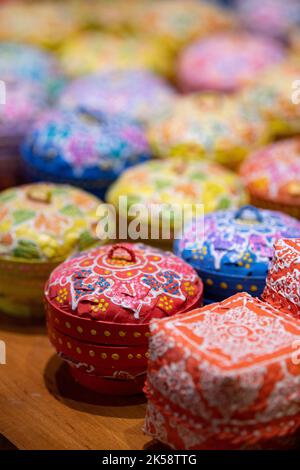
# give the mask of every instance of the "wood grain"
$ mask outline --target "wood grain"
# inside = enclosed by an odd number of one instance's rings
[[[71,379],[67,368],[55,354],[48,341],[44,326],[35,326],[17,325],[0,316],[0,340],[5,341],[7,352],[7,365],[0,365],[0,433],[13,445],[20,449],[87,449],[112,450],[143,449],[150,440],[144,436],[141,429],[145,412],[145,397],[139,396],[122,398],[100,396],[86,391]]]

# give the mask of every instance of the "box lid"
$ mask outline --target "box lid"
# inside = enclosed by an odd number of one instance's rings
[[[115,179],[126,168],[149,159],[151,154],[144,132],[136,123],[124,118],[85,109],[74,111],[60,110],[56,109],[47,111],[41,114],[27,135],[22,146],[22,155],[27,165],[35,170],[52,177],[75,182],[104,180],[109,182]]]
[[[247,277],[256,278],[266,278],[268,267],[273,255],[274,250],[273,245],[280,237],[292,238],[300,235],[300,221],[278,212],[266,210],[260,210],[252,206],[244,206],[238,210],[219,211],[205,216],[204,220],[194,220],[187,229],[182,239],[175,242],[175,253],[193,266],[199,273],[204,272],[211,275],[218,274],[224,274],[224,282],[232,276],[243,279]],[[204,231],[198,230],[201,224]]]
[[[131,344],[147,341],[148,326],[151,319],[169,316],[189,310],[201,302],[203,289],[202,282],[192,267],[172,254],[141,244],[125,244],[107,245],[90,250],[67,261],[54,270],[50,277],[45,293],[48,312],[56,317],[55,324],[69,335],[90,338],[92,329],[96,332],[93,342],[100,342]],[[141,325],[141,330],[136,328]]]

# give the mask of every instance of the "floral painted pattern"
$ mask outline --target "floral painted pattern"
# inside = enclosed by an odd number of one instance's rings
[[[294,315],[298,320],[300,317],[300,238],[296,239],[282,239],[277,242],[275,246],[275,250],[273,260],[268,274],[266,287],[263,294],[264,300],[285,313]]]
[[[212,91],[233,92],[254,81],[259,73],[261,73],[272,65],[278,63],[284,59],[284,50],[281,45],[271,40],[272,39],[246,34],[225,33],[198,40],[187,47],[183,52],[179,60],[177,76],[179,84],[185,92],[192,91]]]
[[[205,161],[194,161],[188,162],[182,159],[175,158],[170,160],[151,161],[128,170],[111,186],[107,196],[107,201],[118,206],[119,196],[127,196],[129,205],[140,203],[148,207],[152,204],[165,204],[167,208],[176,205],[180,209],[185,204],[203,204],[205,212],[234,207],[238,207],[246,201],[246,195],[239,179],[236,175],[216,164]],[[171,213],[166,208],[166,217]]]
[[[292,345],[300,340],[300,327],[296,319],[287,316],[269,305],[251,297],[247,294],[239,294],[221,302],[186,314],[180,317],[155,321],[151,324],[150,355],[146,390],[148,405],[144,429],[147,434],[157,439],[162,438],[164,443],[176,449],[236,449],[262,445],[267,441],[295,433],[300,425],[300,367],[293,362],[294,349]]]
[[[272,202],[289,204],[292,206],[300,206],[300,139],[295,138],[288,140],[278,142],[261,149],[249,156],[242,166],[240,174],[245,184],[251,195]]]
[[[81,250],[97,242],[96,231],[98,220],[96,212],[101,201],[95,197],[78,189],[69,186],[41,183],[8,189],[0,193],[0,257],[6,259],[17,258],[21,260],[61,261],[74,251]]]
[[[83,185],[87,182],[94,182],[95,186],[108,183],[116,178],[124,169],[137,163],[142,162],[150,158],[150,152],[145,135],[141,128],[131,121],[117,117],[111,117],[101,114],[90,112],[76,112],[56,110],[51,110],[41,115],[29,132],[23,145],[23,157],[29,167],[55,181],[64,179],[79,185]]]
[[[63,108],[74,109],[81,107],[106,113],[126,116],[143,124],[147,125],[151,122],[161,119],[169,110],[175,98],[175,91],[163,79],[148,71],[144,70],[110,70],[80,78],[71,82],[61,95],[60,104]]]
[[[172,254],[141,244],[126,244],[112,245],[99,247],[77,256],[59,266],[51,275],[47,289],[46,295],[52,305],[79,317],[118,323],[148,323],[151,318],[160,318],[187,310],[200,300],[202,292],[202,284],[195,272],[190,266]]]
[[[254,277],[266,277],[269,265],[274,253],[274,243],[280,238],[289,238],[300,237],[300,222],[292,217],[277,212],[265,210],[259,210],[251,206],[246,206],[238,211],[219,211],[205,216],[204,223],[204,239],[197,238],[197,223],[193,222],[187,229],[182,239],[176,242],[175,252],[199,271],[219,272],[223,274],[225,279],[226,275],[235,275],[243,278],[250,275]]]
[[[287,87],[287,83],[293,84],[297,80],[300,75],[300,66],[298,62],[289,60],[279,65],[273,67],[263,74],[258,76],[257,80],[250,86],[243,91],[239,98],[244,105],[249,109],[251,109],[265,121],[268,127],[271,138],[282,136],[296,135],[300,130],[300,107],[294,104],[291,95],[291,88]]]
[[[166,117],[151,125],[148,134],[149,140],[155,154],[163,157],[182,156],[193,159],[207,158],[212,161],[216,161],[230,168],[234,168],[243,160],[250,150],[265,143],[267,139],[268,130],[265,122],[254,109],[243,105],[240,100],[235,97],[222,97],[215,95],[194,94],[190,96],[178,98]]]

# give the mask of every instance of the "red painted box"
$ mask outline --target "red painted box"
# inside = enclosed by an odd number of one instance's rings
[[[147,367],[149,326],[150,320],[167,317],[188,311],[202,305],[203,286],[194,269],[171,253],[162,251],[143,244],[125,244],[107,245],[88,251],[61,264],[51,275],[45,293],[49,337],[57,351],[70,365],[72,374],[78,382],[87,387],[101,393],[129,394],[142,392]]]

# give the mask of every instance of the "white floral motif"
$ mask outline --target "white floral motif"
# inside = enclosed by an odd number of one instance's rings
[[[173,339],[169,339],[161,332],[160,331],[159,333],[152,335],[149,341],[149,348],[150,356],[152,361],[155,361],[160,357],[164,356],[166,352],[170,349],[173,349],[175,344]]]
[[[190,411],[195,416],[201,416],[205,419],[209,420],[211,415],[201,400],[199,394],[196,393],[195,386],[192,376],[186,371],[185,361],[180,361],[180,362],[163,365],[157,372],[152,371],[152,372],[148,374],[148,380],[152,387],[153,387],[163,396],[172,402],[172,403]]]
[[[256,370],[251,370],[240,375],[235,374],[228,374],[220,375],[219,369],[211,365],[207,368],[207,364],[203,363],[198,366],[201,371],[200,386],[207,402],[217,410],[223,423],[228,420],[229,421],[236,412],[240,412],[245,408],[251,405],[256,399],[264,382],[264,369]]]
[[[198,343],[199,350],[214,350],[218,348],[222,349],[224,362],[229,362],[233,365],[243,361],[252,361],[255,357],[263,352],[264,355],[270,354],[275,350],[295,339],[293,334],[289,333],[284,327],[282,319],[274,315],[267,317],[260,317],[246,306],[243,306],[230,309],[221,315],[212,311],[207,311],[203,321],[183,325],[188,329],[192,330],[194,335],[203,340],[202,344]],[[228,355],[230,359],[225,359]]]

